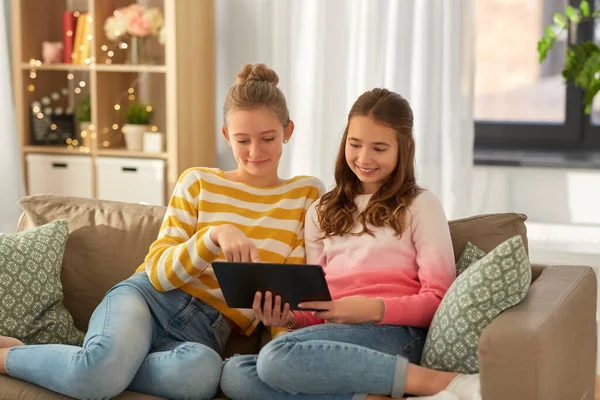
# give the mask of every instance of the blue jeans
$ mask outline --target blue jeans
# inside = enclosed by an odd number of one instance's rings
[[[278,400],[282,399],[313,400],[353,400],[364,399],[368,393],[399,397],[403,396],[408,362],[419,364],[427,331],[423,329],[401,326],[367,324],[357,325],[335,324],[322,324],[298,330],[275,339],[265,346],[258,355],[235,356],[225,361],[220,386],[226,395],[235,400],[247,399]]]
[[[161,294],[153,288],[146,274],[142,272],[135,275],[113,287],[106,295],[91,317],[88,330],[82,347],[62,345],[30,345],[13,348],[8,353],[5,360],[5,368],[10,376],[30,382],[62,394],[80,399],[107,399],[115,396],[127,389],[134,391],[172,399],[211,399],[217,391],[222,369],[222,359],[220,355],[232,329],[219,311],[179,289]]]

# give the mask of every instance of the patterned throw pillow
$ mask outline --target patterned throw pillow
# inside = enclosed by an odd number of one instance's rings
[[[84,334],[75,328],[72,317],[62,304],[62,288],[60,277],[64,251],[68,236],[68,223],[64,221],[56,221],[15,234],[0,234],[0,335],[15,337],[27,344],[57,343],[75,345],[82,345]]]
[[[456,264],[456,275],[458,276],[462,273],[471,265],[482,258],[487,254],[469,241],[466,245]]]
[[[479,372],[478,359],[478,342],[483,331],[493,319],[503,311],[520,303],[526,295],[531,282],[531,268],[521,236],[515,236],[502,243],[481,259],[472,265],[454,281],[442,301],[432,321],[425,344],[422,359],[422,366],[439,370],[466,373],[475,373]]]

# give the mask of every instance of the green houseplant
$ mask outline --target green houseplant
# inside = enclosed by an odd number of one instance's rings
[[[84,122],[91,122],[91,100],[89,96],[82,99],[76,104],[75,111],[75,115],[77,122],[81,123]]]
[[[584,90],[585,113],[590,114],[594,97],[600,90],[600,48],[592,40],[578,43],[569,43],[567,51],[565,64],[562,73],[567,82],[574,84]],[[592,23],[600,14],[600,9],[590,12],[590,6],[588,0],[581,0],[578,9],[568,4],[564,14],[555,13],[553,17],[553,26],[545,26],[544,35],[538,43],[539,62],[543,62],[549,51],[554,45],[558,37],[570,31],[575,32],[579,24]]]
[[[78,139],[80,140],[80,144],[85,147],[91,147],[91,133],[89,128],[91,124],[91,100],[90,96],[87,96],[82,99],[78,101],[75,107],[75,116],[76,122],[78,126]]]
[[[152,107],[147,104],[143,104],[135,102],[130,102],[126,108],[125,119],[126,122],[123,127],[127,149],[137,151],[142,151],[143,147],[143,138],[144,132],[149,131],[152,118]]]

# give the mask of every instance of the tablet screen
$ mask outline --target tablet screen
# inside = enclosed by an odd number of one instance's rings
[[[291,310],[300,310],[297,304],[309,301],[330,301],[331,297],[322,267],[318,265],[294,264],[260,263],[226,262],[214,262],[212,266],[228,306],[232,308],[251,308],[257,291],[263,292],[272,291],[274,300],[275,295],[281,295],[282,303],[289,302]]]

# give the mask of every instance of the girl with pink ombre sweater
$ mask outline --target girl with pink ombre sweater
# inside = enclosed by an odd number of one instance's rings
[[[379,318],[375,322],[388,325],[402,325],[423,328],[428,327],[446,291],[456,276],[452,244],[450,238],[448,223],[439,200],[429,192],[423,190],[413,201],[409,207],[411,220],[400,239],[391,227],[371,227],[374,236],[366,234],[355,236],[351,234],[360,232],[362,226],[358,222],[350,234],[342,236],[333,236],[320,240],[320,231],[315,203],[308,209],[305,226],[305,242],[307,263],[323,265],[330,291],[334,300],[357,296],[378,300],[373,307]],[[296,321],[294,329],[322,323],[326,321],[308,312],[294,312]],[[373,195],[368,194],[356,196],[357,214],[364,211]],[[320,309],[323,303],[308,304]],[[330,317],[326,319],[330,322],[337,322]]]
[[[361,95],[352,107],[337,158],[335,171],[336,187],[314,203],[307,211],[304,232],[307,263],[322,265],[333,301],[301,303],[298,307],[322,311],[293,311],[276,296],[273,308],[270,293],[265,293],[265,308],[261,309],[261,294],[255,297],[254,312],[266,326],[283,326],[292,332],[276,338],[264,347],[257,356],[235,356],[225,362],[220,388],[232,399],[352,400],[402,398],[410,394],[418,399],[443,400],[481,400],[478,375],[462,375],[418,367],[429,325],[443,297],[456,276],[453,252],[448,223],[441,204],[435,196],[417,185],[414,168],[413,114],[408,102],[399,95],[384,89],[375,89]]]

